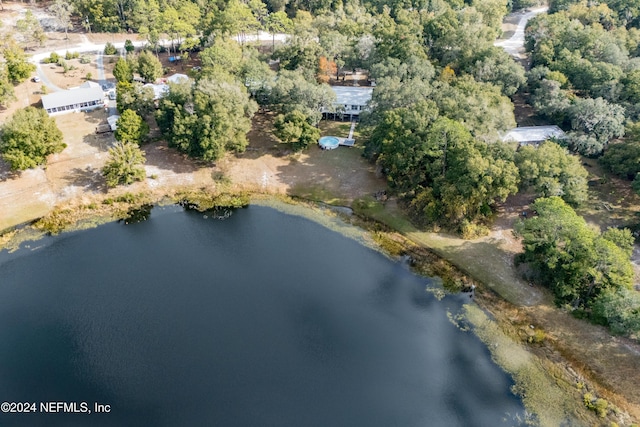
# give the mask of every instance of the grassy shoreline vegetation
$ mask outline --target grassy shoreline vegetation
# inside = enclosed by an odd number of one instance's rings
[[[449,262],[442,249],[435,250],[413,240],[412,235],[389,226],[388,222],[403,224],[406,219],[394,213],[385,213],[387,221],[381,223],[380,214],[372,215],[357,208],[352,213],[303,199],[254,193],[214,193],[198,189],[183,188],[161,197],[147,193],[126,193],[113,197],[103,197],[87,203],[68,204],[27,225],[6,231],[0,235],[0,249],[15,250],[22,244],[50,235],[90,228],[110,221],[127,220],[133,213],[152,205],[178,204],[186,208],[204,211],[216,208],[241,208],[250,204],[270,207],[291,215],[302,216],[384,253],[391,258],[408,257],[416,274],[440,277],[442,286],[425,289],[438,297],[476,285],[474,303],[466,304],[462,313],[452,313],[450,319],[457,327],[472,331],[487,345],[495,362],[515,379],[513,392],[522,397],[527,413],[523,422],[532,425],[552,426],[562,425],[634,425],[631,417],[625,410],[625,401],[589,376],[585,367],[572,366],[570,357],[554,346],[557,342],[548,338],[544,330],[533,326],[535,322],[526,311],[520,310],[496,292]]]

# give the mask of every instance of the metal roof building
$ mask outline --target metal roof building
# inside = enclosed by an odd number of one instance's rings
[[[118,115],[112,115],[107,118],[107,121],[112,131],[115,131],[117,128],[117,122],[120,118],[120,116]]]
[[[551,138],[558,139],[562,139],[565,137],[565,133],[556,125],[552,125],[548,126],[538,126],[518,127],[510,130],[501,138],[505,142],[518,142],[519,145],[533,145],[541,143]]]
[[[43,109],[51,116],[71,112],[89,111],[104,106],[104,94],[102,89],[98,86],[92,86],[88,87],[82,87],[74,89],[56,92],[51,94],[42,96]]]
[[[336,101],[333,105],[335,111],[323,111],[324,114],[332,115],[332,118],[346,118],[351,119],[358,118],[361,111],[366,110],[368,102],[372,99],[373,87],[343,86],[331,86],[331,89],[336,93]]]
[[[179,83],[183,81],[188,81],[189,79],[188,75],[177,73],[172,75],[167,78],[167,82],[174,83]]]
[[[154,92],[154,100],[157,100],[161,98],[169,92],[169,86],[166,84],[154,84],[148,83],[143,86],[144,87],[151,87]]]

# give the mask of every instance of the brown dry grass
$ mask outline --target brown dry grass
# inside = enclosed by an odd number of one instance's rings
[[[95,125],[106,118],[104,111],[100,110],[90,113],[74,113],[56,117],[57,126],[63,131],[67,148],[60,153],[50,156],[48,166],[25,171],[21,173],[11,173],[4,162],[0,164],[0,203],[2,214],[0,218],[0,230],[41,216],[61,202],[101,191],[99,169],[104,163],[110,136],[94,136]]]
[[[233,182],[234,187],[244,190],[255,190],[271,193],[282,194],[286,193],[296,196],[338,204],[347,204],[359,197],[384,189],[386,185],[384,181],[375,177],[374,169],[361,155],[361,148],[342,148],[325,152],[314,145],[302,153],[294,153],[285,145],[278,142],[270,132],[273,118],[273,113],[255,115],[253,128],[248,136],[250,143],[246,153],[228,156],[217,164],[220,171]]]
[[[618,178],[604,170],[596,159],[582,158],[583,164],[589,173],[589,201],[577,212],[590,222],[603,230],[608,227],[623,226],[637,223],[640,210],[640,197],[632,190],[630,181]]]
[[[47,78],[55,85],[63,89],[68,89],[74,87],[76,87],[83,82],[88,73],[91,73],[92,80],[98,80],[98,70],[96,62],[96,55],[86,54],[87,56],[91,58],[91,62],[87,64],[81,64],[79,59],[65,60],[69,66],[74,68],[65,73],[63,67],[56,64],[42,64],[41,67]]]

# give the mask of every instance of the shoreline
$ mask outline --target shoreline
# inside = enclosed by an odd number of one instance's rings
[[[473,331],[487,346],[495,362],[515,379],[517,393],[529,412],[537,414],[539,424],[552,426],[568,420],[592,425],[615,420],[623,425],[633,425],[635,405],[610,387],[587,366],[581,366],[579,361],[567,359],[568,351],[542,327],[528,328],[539,323],[529,307],[518,307],[443,257],[441,253],[378,221],[361,213],[345,214],[317,202],[281,195],[247,191],[234,193],[226,189],[219,191],[181,187],[160,194],[156,192],[143,192],[136,194],[120,191],[118,196],[100,195],[87,200],[76,199],[62,207],[54,208],[47,216],[26,221],[10,230],[0,233],[0,249],[14,250],[27,241],[36,240],[49,234],[86,229],[117,220],[125,220],[134,211],[148,205],[187,204],[191,208],[206,210],[216,206],[240,207],[252,204],[272,207],[286,213],[305,217],[396,259],[408,255],[412,261],[412,270],[417,274],[440,277],[445,288],[454,290],[472,284],[476,285],[475,304],[468,304],[463,315],[464,321],[472,325]],[[616,417],[599,418],[584,405],[583,398],[585,393],[608,399],[610,413]],[[437,295],[443,289],[430,289]],[[558,393],[550,394],[551,388]]]

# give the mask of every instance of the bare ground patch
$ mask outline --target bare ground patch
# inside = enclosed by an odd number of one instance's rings
[[[67,148],[60,153],[50,156],[47,166],[16,173],[10,173],[7,165],[3,162],[0,166],[2,173],[0,181],[0,230],[41,216],[58,204],[64,201],[103,191],[101,185],[102,179],[99,175],[99,170],[105,162],[108,142],[94,134],[95,125],[105,114],[102,110],[91,113],[75,113],[56,117],[56,122],[63,133]]]
[[[233,156],[228,156],[216,165],[239,189],[254,190],[282,194],[287,193],[295,196],[339,204],[349,204],[357,198],[387,188],[384,180],[376,178],[374,168],[361,155],[362,149],[358,147],[349,148],[341,147],[335,150],[324,151],[314,145],[302,153],[293,153],[285,144],[281,144],[269,131],[274,116],[270,114],[259,114],[255,116],[253,129],[249,134],[250,145],[245,153]]]
[[[86,64],[82,64],[79,59],[72,59],[66,60],[68,66],[73,68],[65,73],[63,67],[57,64],[42,64],[41,69],[48,79],[55,85],[63,89],[67,89],[78,86],[85,81],[89,73],[92,80],[98,80],[98,68],[96,62],[96,56],[92,54],[82,54],[92,61]]]

